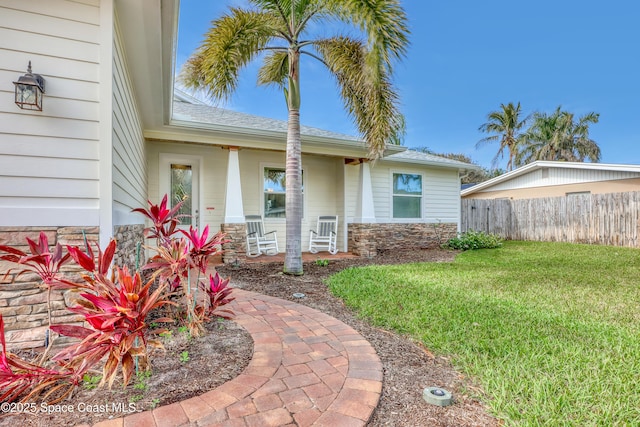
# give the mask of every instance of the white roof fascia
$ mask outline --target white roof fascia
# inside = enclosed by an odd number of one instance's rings
[[[456,163],[446,161],[438,162],[440,161],[430,160],[404,159],[403,158],[383,158],[378,161],[386,163],[401,163],[416,164],[428,166],[432,166],[446,168],[462,170],[478,170],[482,169],[481,166],[476,165],[472,164],[466,164],[462,162]]]
[[[538,169],[549,168],[579,169],[586,170],[598,170],[617,171],[636,172],[640,173],[640,165],[618,164],[589,163],[579,162],[547,161],[536,161],[534,162],[484,182],[475,185],[461,192],[461,196],[472,194],[476,192],[493,186]]]
[[[217,145],[233,145],[248,148],[286,151],[286,133],[276,131],[262,130],[247,128],[222,126],[218,125],[174,121],[172,126],[167,126],[161,129],[145,130],[144,137],[153,140],[184,142],[190,142]],[[358,143],[336,139],[316,136],[302,135],[302,148],[304,154],[317,154],[344,157],[366,158],[368,152],[364,142]],[[388,146],[386,151],[396,153],[406,150],[406,147],[398,146]]]

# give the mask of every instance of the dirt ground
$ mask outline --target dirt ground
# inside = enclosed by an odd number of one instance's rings
[[[328,276],[347,267],[372,264],[393,264],[411,262],[447,262],[454,259],[456,252],[440,250],[416,250],[408,252],[389,252],[372,259],[355,259],[331,260],[327,266],[318,265],[314,262],[304,263],[304,276],[290,276],[282,274],[282,263],[248,263],[218,267],[221,276],[231,276],[233,286],[305,304],[337,318],[355,328],[373,345],[382,361],[384,369],[383,393],[369,426],[496,426],[501,424],[488,414],[484,405],[478,400],[469,396],[469,391],[476,395],[482,394],[469,380],[454,370],[446,358],[436,357],[426,348],[398,334],[377,328],[360,319],[338,299],[331,295],[323,281]],[[64,426],[95,422],[124,415],[131,410],[145,410],[177,401],[206,392],[237,376],[248,363],[252,355],[253,343],[248,333],[232,321],[219,320],[209,324],[206,335],[200,338],[189,338],[185,332],[175,328],[170,336],[163,338],[166,351],[154,350],[151,356],[151,374],[147,377],[131,383],[125,390],[117,383],[111,389],[82,387],[68,400],[60,403],[74,408],[75,412],[47,414],[41,402],[37,403],[36,414],[25,413],[0,415],[0,426]],[[444,408],[426,403],[422,397],[422,391],[429,386],[437,386],[452,392],[455,404]],[[114,403],[122,403],[106,413],[100,406]],[[292,296],[297,291],[307,295],[301,300]]]

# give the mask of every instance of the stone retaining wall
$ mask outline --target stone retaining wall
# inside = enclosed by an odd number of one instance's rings
[[[18,271],[21,267],[12,263],[0,261],[0,313],[4,318],[7,345],[8,349],[32,348],[43,346],[45,333],[48,326],[47,291],[36,274],[26,273],[18,276]],[[50,247],[59,242],[63,247],[67,245],[85,247],[85,238],[90,242],[97,242],[99,238],[99,227],[0,227],[0,244],[14,247],[29,253],[26,236],[37,242],[41,230],[47,235]],[[52,324],[82,324],[83,317],[66,310],[67,307],[76,305],[78,291],[66,291],[56,290],[51,292]],[[73,263],[62,267],[69,280],[80,282],[80,268]]]
[[[246,259],[246,223],[228,223],[226,224],[221,224],[221,231],[226,234],[226,240],[230,241],[222,245],[222,259],[224,264],[231,263],[240,262]]]
[[[436,248],[457,235],[457,224],[453,223],[376,223],[370,224],[350,223],[348,227],[348,250],[354,254],[363,257],[375,257],[378,252],[397,249],[418,249]]]
[[[145,244],[143,233],[144,224],[134,224],[132,225],[123,225],[114,228],[114,234],[117,244],[117,249],[114,258],[114,264],[121,267],[127,266],[131,272],[135,270],[138,255],[138,243],[140,243],[139,260],[139,266],[145,265],[145,249],[141,246]]]

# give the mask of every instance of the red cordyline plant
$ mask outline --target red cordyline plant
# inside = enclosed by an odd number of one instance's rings
[[[81,287],[82,286],[71,282],[63,278],[60,273],[61,268],[72,260],[69,253],[64,254],[62,247],[59,242],[50,250],[47,235],[41,231],[37,242],[27,237],[26,240],[31,253],[29,254],[21,250],[5,245],[0,245],[0,252],[5,252],[5,255],[0,256],[0,260],[4,260],[17,264],[23,268],[17,270],[16,277],[28,272],[36,273],[41,279],[47,290],[47,299],[48,321],[50,327],[52,323],[51,312],[51,289],[65,289]],[[42,362],[45,359],[52,344],[53,340],[49,339],[46,351],[43,353]],[[10,274],[13,269],[9,269],[5,275],[5,277]]]
[[[153,224],[152,226],[144,230],[145,237],[157,239],[158,246],[163,246],[168,244],[174,234],[178,232],[177,226],[180,224],[180,218],[186,215],[179,215],[178,213],[184,201],[178,202],[173,208],[167,209],[168,197],[166,193],[160,204],[155,206],[151,201],[148,201],[149,209],[139,208],[133,209],[132,212],[138,212],[150,219]]]
[[[64,288],[75,287],[75,284],[62,279],[59,274],[61,267],[71,261],[70,254],[63,254],[62,246],[58,243],[50,250],[47,237],[44,232],[40,232],[38,243],[27,237],[26,238],[31,254],[25,252],[7,245],[0,245],[0,251],[9,253],[0,257],[0,259],[18,264],[25,267],[18,272],[17,277],[26,272],[34,272],[39,276],[45,285],[52,287]],[[8,275],[12,270],[11,268],[6,274]]]
[[[19,399],[22,402],[33,401],[42,395],[42,400],[54,404],[66,398],[78,384],[82,377],[83,372],[74,372],[70,367],[58,365],[58,369],[43,367],[24,360],[17,356],[7,351],[5,338],[4,321],[0,314],[0,342],[2,349],[0,356],[0,402],[13,402]],[[49,398],[56,394],[54,399]]]
[[[143,268],[143,270],[155,270],[154,276],[169,284],[171,289],[181,292],[187,324],[192,335],[197,336],[204,332],[204,323],[208,318],[208,310],[205,302],[198,298],[198,288],[209,289],[207,295],[211,292],[210,288],[200,284],[200,274],[206,274],[210,257],[219,253],[222,244],[227,242],[224,233],[218,232],[209,239],[209,225],[205,226],[201,234],[198,229],[192,226],[187,230],[177,229],[185,238],[171,238],[174,233],[168,234],[162,230],[175,230],[176,225],[175,218],[166,207],[167,196],[165,194],[160,205],[154,205],[149,201],[149,210],[137,209],[133,211],[142,213],[149,218],[153,217],[154,225],[146,232],[147,237],[157,237],[162,234],[164,240],[154,249],[157,253]],[[196,285],[192,286],[193,279],[192,274],[193,270],[197,271]],[[220,301],[232,301],[224,296]],[[224,312],[231,313],[229,309]],[[228,302],[217,304],[222,305]]]
[[[115,253],[115,240],[112,240],[104,252],[99,249],[96,265],[91,248],[86,254],[76,247],[68,247],[69,252],[76,262],[92,274],[82,276],[92,293],[83,293],[78,306],[69,308],[70,311],[83,315],[91,329],[79,326],[55,325],[50,328],[60,334],[83,340],[66,348],[53,358],[57,361],[66,361],[65,365],[76,371],[81,372],[98,363],[103,357],[107,357],[103,370],[101,385],[108,382],[110,388],[117,374],[117,368],[121,367],[125,387],[134,372],[134,357],[140,357],[144,363],[147,357],[147,345],[161,346],[159,341],[147,339],[145,335],[148,329],[146,318],[152,310],[171,303],[165,291],[167,286],[162,284],[151,293],[152,279],[144,284],[139,273],[132,275],[126,267],[113,269],[111,278],[105,277]],[[173,322],[171,318],[158,318],[154,322]]]
[[[208,306],[205,313],[209,316],[216,315],[228,319],[235,314],[230,309],[221,307],[228,304],[236,298],[230,296],[232,290],[229,286],[230,278],[222,279],[217,271],[216,271],[214,275],[209,274],[209,283],[199,282],[208,297]]]
[[[219,253],[221,245],[229,241],[225,239],[225,234],[221,232],[216,233],[211,239],[207,240],[209,233],[209,226],[207,225],[200,236],[198,230],[199,229],[190,226],[189,231],[181,230],[179,231],[188,238],[189,246],[189,260],[192,266],[198,269],[200,273],[205,274],[208,266],[209,257]]]

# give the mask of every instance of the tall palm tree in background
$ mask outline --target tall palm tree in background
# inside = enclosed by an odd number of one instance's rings
[[[500,159],[504,156],[505,149],[508,153],[508,161],[506,167],[507,171],[512,170],[515,164],[514,160],[517,152],[517,147],[521,139],[523,130],[529,120],[529,116],[522,118],[521,106],[519,102],[515,107],[513,103],[499,105],[502,110],[490,112],[487,117],[487,122],[480,126],[479,130],[485,133],[494,134],[479,141],[476,145],[476,149],[484,144],[498,141],[500,145],[498,152],[492,161],[494,169]]]
[[[300,113],[301,96],[300,79],[300,61],[302,56],[317,60],[324,65],[335,78],[346,109],[368,145],[370,158],[381,157],[387,143],[399,143],[404,126],[404,121],[398,107],[398,97],[391,83],[394,61],[404,56],[408,43],[407,17],[398,0],[248,0],[253,9],[230,8],[227,14],[213,21],[202,44],[186,63],[182,73],[182,81],[188,87],[205,90],[213,100],[228,100],[236,88],[240,70],[261,54],[263,61],[258,74],[258,84],[275,85],[283,90],[288,110],[288,125],[286,149],[286,250],[284,272],[291,274],[302,274],[301,226],[302,212]],[[360,38],[340,34],[330,37],[317,37],[309,31],[319,27],[325,34],[336,21],[352,25],[354,34],[361,34]]]
[[[580,117],[576,122],[574,114],[561,110],[560,106],[551,114],[538,112],[534,114],[531,126],[525,135],[523,143],[519,147],[515,162],[520,166],[538,160],[583,162],[587,159],[592,162],[600,162],[601,152],[597,143],[589,137],[589,126],[599,122],[599,114],[591,112]]]

